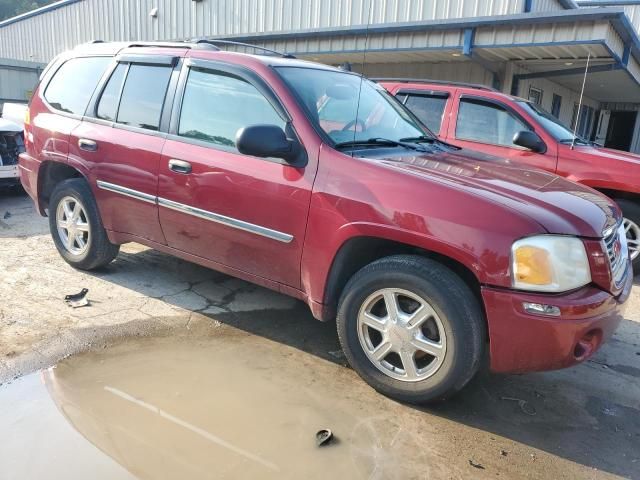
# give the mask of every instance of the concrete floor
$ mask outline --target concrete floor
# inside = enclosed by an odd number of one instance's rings
[[[327,389],[345,388],[345,378],[369,408],[395,409],[399,420],[416,419],[432,426],[424,441],[433,445],[455,445],[455,449],[439,468],[437,478],[581,478],[640,477],[640,286],[635,286],[625,320],[612,340],[590,361],[568,370],[517,376],[479,375],[460,395],[443,405],[419,409],[383,400],[344,365],[333,324],[314,321],[306,306],[296,300],[134,244],[124,245],[117,260],[101,272],[86,273],[73,270],[58,255],[49,236],[47,220],[37,216],[29,199],[21,193],[2,193],[0,201],[0,383],[52,365],[73,354],[113,344],[123,337],[179,335],[188,339],[239,332],[264,345],[276,345],[293,350],[307,368],[314,362],[331,365],[336,372],[322,376],[319,381],[327,382]],[[63,296],[88,287],[91,306],[72,310],[63,301]]]

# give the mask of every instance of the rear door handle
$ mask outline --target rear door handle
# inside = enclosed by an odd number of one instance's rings
[[[192,172],[192,167],[190,163],[182,160],[172,159],[168,163],[169,169],[177,173],[184,174],[188,174]]]
[[[93,152],[97,151],[98,147],[98,143],[94,141],[89,139],[81,138],[78,141],[78,147],[82,150],[86,151]]]

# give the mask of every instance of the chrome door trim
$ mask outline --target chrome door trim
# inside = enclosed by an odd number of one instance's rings
[[[217,223],[237,229],[265,237],[285,243],[291,243],[294,237],[292,235],[230,217],[169,200],[164,198],[158,197],[158,205],[173,210]]]
[[[97,185],[100,189],[116,193],[132,198],[148,203],[155,204],[157,203],[157,197],[149,194],[118,185],[103,181],[97,179]]]

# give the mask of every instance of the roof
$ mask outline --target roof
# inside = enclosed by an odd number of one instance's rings
[[[464,30],[482,27],[509,26],[515,29],[519,26],[528,26],[538,24],[554,24],[586,22],[608,21],[622,40],[624,44],[629,46],[632,56],[640,63],[640,37],[623,9],[619,7],[606,7],[597,9],[589,8],[582,8],[558,11],[527,13],[508,15],[431,20],[355,25],[340,27],[328,27],[290,31],[235,35],[224,37],[225,39],[248,42],[264,42],[294,40],[298,42],[303,39],[326,39],[332,37],[400,33],[408,34],[427,31]]]
[[[479,92],[484,93],[493,98],[501,98],[509,100],[519,100],[528,101],[525,99],[507,94],[487,86],[456,82],[437,81],[405,79],[373,79],[383,85],[388,84],[398,85],[399,84],[406,85],[411,90],[438,90],[444,87],[458,89],[464,91]]]
[[[324,64],[298,59],[293,57],[281,56],[276,52],[272,54],[250,54],[233,50],[224,50],[208,43],[159,41],[155,42],[109,42],[96,41],[78,45],[75,49],[66,53],[71,56],[77,53],[84,55],[116,55],[120,53],[131,53],[126,51],[130,49],[138,54],[143,49],[149,49],[147,53],[161,55],[163,48],[174,51],[185,50],[192,50],[198,52],[197,56],[201,58],[209,54],[214,57],[219,54],[249,57],[266,65],[277,67],[288,67],[311,68],[320,70],[343,71],[335,67]],[[230,43],[229,45],[222,45],[232,48],[243,48],[242,44],[236,45]]]
[[[579,0],[575,3],[577,3],[579,7],[587,7],[610,6],[621,6],[640,5],[640,0]]]

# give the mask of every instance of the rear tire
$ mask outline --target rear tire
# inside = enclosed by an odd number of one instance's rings
[[[50,198],[49,205],[49,223],[51,234],[57,249],[65,261],[75,268],[82,270],[93,270],[107,265],[118,255],[119,246],[111,243],[102,224],[95,200],[88,184],[84,179],[72,178],[60,182],[55,188]]]
[[[640,273],[640,204],[634,201],[625,199],[615,199],[616,202],[622,210],[624,218],[625,226],[627,230],[627,238],[633,266],[634,274]]]
[[[464,387],[478,371],[485,345],[486,331],[482,310],[474,294],[459,276],[439,262],[417,256],[399,255],[381,259],[364,267],[351,278],[344,290],[338,306],[337,326],[340,342],[350,364],[364,380],[380,393],[400,401],[419,404],[446,399]]]

